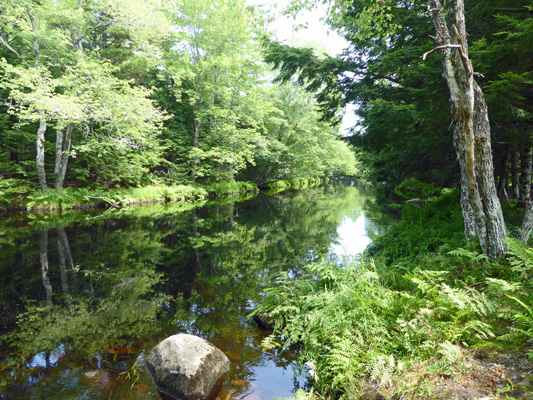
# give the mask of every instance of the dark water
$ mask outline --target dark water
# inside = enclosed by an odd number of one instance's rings
[[[370,188],[339,185],[329,185],[296,192],[245,199],[229,198],[206,203],[160,205],[110,211],[101,217],[101,212],[65,214],[61,216],[19,216],[0,221],[0,399],[158,399],[157,390],[143,364],[144,357],[156,343],[173,334],[183,332],[198,335],[210,341],[226,353],[231,362],[231,370],[218,399],[234,399],[265,400],[289,396],[307,383],[305,377],[294,373],[296,355],[292,352],[261,351],[261,342],[267,335],[246,317],[260,301],[263,288],[272,283],[279,272],[290,271],[297,277],[304,265],[321,257],[335,257],[359,253],[394,220],[372,204],[374,194]]]

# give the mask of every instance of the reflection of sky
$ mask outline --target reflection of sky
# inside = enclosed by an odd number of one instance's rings
[[[330,252],[335,254],[340,257],[351,256],[361,254],[372,241],[367,232],[367,219],[364,212],[363,212],[357,217],[352,217],[346,216],[337,229],[338,238],[335,244],[330,245]]]
[[[288,369],[277,367],[274,362],[270,360],[267,360],[263,368],[259,368],[254,371],[255,379],[250,381],[251,394],[244,397],[249,400],[264,399],[274,399],[282,397],[289,398],[293,396],[294,382],[295,377],[291,367],[287,368]],[[302,376],[297,376],[296,380],[299,386],[303,386],[304,380]],[[284,388],[286,392],[282,392]]]
[[[52,351],[49,355],[49,365],[54,365],[58,362],[60,358],[66,354],[67,349],[65,345],[61,344],[59,347]],[[34,357],[28,364],[28,368],[32,368],[41,367],[43,368],[47,366],[46,357],[46,353],[42,352],[34,356]]]

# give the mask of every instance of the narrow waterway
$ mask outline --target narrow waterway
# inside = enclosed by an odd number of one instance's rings
[[[186,203],[148,206],[107,212],[67,213],[60,216],[13,216],[0,222],[0,399],[158,399],[157,390],[143,364],[145,356],[156,343],[170,335],[182,332],[198,335],[210,341],[226,353],[231,362],[231,369],[218,399],[267,400],[291,396],[294,391],[306,385],[306,378],[294,372],[296,354],[288,352],[261,351],[261,341],[268,335],[246,317],[261,300],[262,292],[282,270],[299,275],[304,265],[323,257],[333,260],[357,256],[396,219],[383,213],[374,203],[374,190],[366,186],[331,184],[302,191],[242,198],[228,198],[202,203]]]

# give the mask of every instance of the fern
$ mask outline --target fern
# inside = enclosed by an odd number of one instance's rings
[[[532,275],[533,271],[533,249],[522,242],[514,238],[507,238],[507,244],[509,248],[508,255],[510,256],[509,261],[511,266],[511,270],[519,275],[519,279],[522,281],[526,281],[530,279]]]

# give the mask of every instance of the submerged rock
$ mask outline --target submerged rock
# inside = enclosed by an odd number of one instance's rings
[[[203,339],[196,336],[185,334],[177,334],[169,337],[158,344],[151,352],[146,361],[148,369],[160,391],[177,399],[184,400],[196,400],[215,399],[229,369],[230,361],[223,352],[212,344]]]
[[[275,326],[275,321],[270,314],[266,313],[260,313],[253,316],[254,321],[256,322],[259,328],[268,331],[273,331]]]

